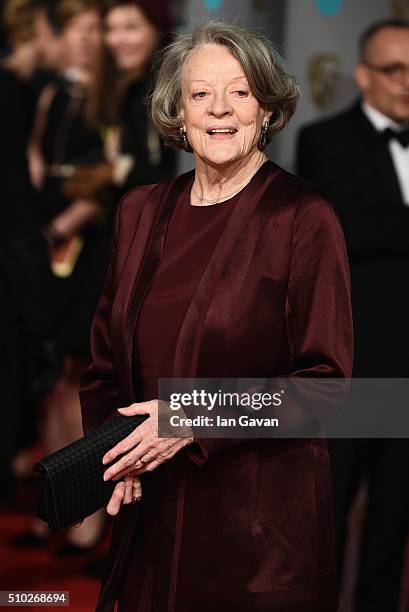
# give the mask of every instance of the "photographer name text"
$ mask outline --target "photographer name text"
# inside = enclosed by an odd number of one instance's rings
[[[237,417],[222,417],[219,415],[212,417],[200,415],[192,418],[183,417],[179,415],[172,415],[169,420],[171,427],[228,427],[279,427],[279,420],[276,418],[260,418],[250,417],[247,415],[241,415]]]

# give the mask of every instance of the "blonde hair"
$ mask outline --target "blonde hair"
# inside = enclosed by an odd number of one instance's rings
[[[179,130],[182,124],[180,115],[181,105],[181,86],[184,69],[192,51],[196,48],[208,44],[216,44],[226,47],[242,66],[251,90],[261,106],[272,113],[267,134],[267,143],[273,135],[283,129],[295,111],[299,90],[293,76],[288,73],[283,60],[271,43],[264,35],[246,29],[237,25],[213,21],[202,25],[196,25],[190,33],[180,35],[169,45],[164,50],[159,60],[155,85],[149,96],[148,102],[151,106],[151,113],[153,122],[168,144],[181,148]]]

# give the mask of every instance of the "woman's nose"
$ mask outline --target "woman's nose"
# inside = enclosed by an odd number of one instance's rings
[[[214,95],[212,100],[208,108],[208,113],[220,117],[231,114],[232,108],[223,94]]]

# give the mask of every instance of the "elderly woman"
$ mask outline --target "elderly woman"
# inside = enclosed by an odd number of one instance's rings
[[[283,128],[294,111],[298,90],[266,38],[234,25],[212,22],[176,39],[165,51],[152,97],[152,117],[167,142],[193,152],[196,168],[168,183],[137,187],[122,200],[115,221],[113,255],[92,330],[92,362],[83,379],[81,394],[84,430],[89,433],[120,408],[121,415],[150,414],[143,424],[104,456],[105,479],[119,479],[107,509],[115,518],[108,568],[96,610],[112,611],[117,599],[119,612],[266,611],[336,611],[337,602],[329,463],[325,439],[258,439],[158,438],[158,377],[243,377],[306,376],[347,377],[351,375],[352,337],[348,268],[343,235],[332,207],[317,191],[268,160],[264,150],[272,135]],[[151,471],[149,486],[142,490],[140,476]]]

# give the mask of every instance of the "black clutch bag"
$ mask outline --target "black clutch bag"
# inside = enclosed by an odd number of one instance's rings
[[[109,466],[102,464],[102,459],[105,453],[127,436],[150,415],[125,416],[115,415],[92,433],[51,454],[35,464],[33,470],[40,474],[40,488],[36,511],[37,516],[47,523],[51,529],[62,531],[89,516],[108,503],[118,481],[103,481],[103,474]],[[117,456],[114,462],[119,461]]]

